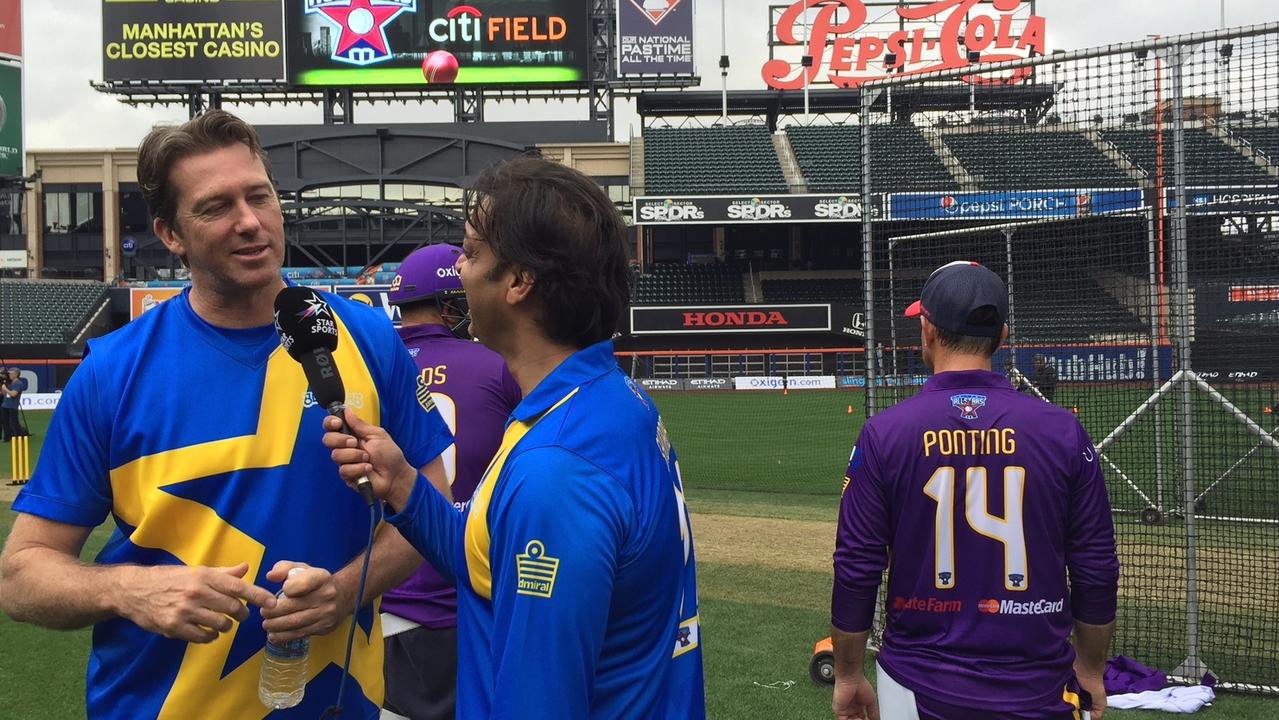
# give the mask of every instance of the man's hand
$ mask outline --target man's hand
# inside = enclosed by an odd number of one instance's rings
[[[1107,698],[1102,673],[1086,670],[1076,663],[1075,671],[1077,680],[1081,688],[1090,694],[1093,702],[1089,713],[1090,720],[1101,720],[1107,706]]]
[[[248,615],[247,601],[264,609],[273,607],[276,602],[274,595],[267,590],[242,580],[248,569],[247,562],[235,566],[218,568],[175,566],[136,567],[129,572],[124,583],[124,601],[119,613],[143,629],[168,638],[207,644],[234,627],[233,621],[242,622]]]
[[[832,707],[837,720],[878,720],[879,716],[875,692],[865,675],[859,674],[848,678],[837,678],[833,696]]]
[[[265,577],[272,582],[283,582],[283,595],[277,599],[276,607],[262,610],[263,628],[268,634],[268,641],[278,644],[307,637],[327,634],[333,631],[351,611],[349,600],[338,588],[333,576],[325,569],[312,567],[302,563],[279,561]]]
[[[383,429],[364,422],[351,410],[347,408],[345,418],[352,435],[344,434],[339,419],[330,416],[325,418],[323,444],[331,450],[331,458],[339,467],[340,477],[354,489],[360,477],[367,477],[372,484],[375,496],[384,500],[398,511],[404,507],[417,480],[418,471],[408,464],[401,450]]]

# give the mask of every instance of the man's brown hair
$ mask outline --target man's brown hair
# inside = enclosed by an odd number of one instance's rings
[[[175,227],[177,204],[176,191],[168,176],[177,162],[188,157],[224,148],[237,143],[245,144],[254,156],[261,160],[270,180],[274,184],[268,158],[253,127],[236,116],[221,110],[212,110],[177,126],[157,126],[144,138],[139,148],[137,175],[142,194],[152,217],[160,220],[170,227]]]

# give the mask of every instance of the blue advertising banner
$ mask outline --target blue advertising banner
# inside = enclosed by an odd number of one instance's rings
[[[1035,377],[1034,357],[1042,355],[1057,371],[1057,380],[1062,383],[1085,382],[1108,382],[1149,381],[1152,376],[1152,348],[1148,346],[1062,346],[1021,348],[1017,349],[1017,368],[1028,380]],[[1172,347],[1162,345],[1158,350],[1159,377],[1165,379],[1171,376],[1173,364]],[[1000,349],[993,358],[993,368],[1002,369],[1011,352],[1006,347]]]
[[[1186,213],[1193,215],[1230,215],[1263,213],[1264,214],[1279,214],[1279,185],[1267,186],[1186,187],[1187,208]],[[1175,188],[1167,188],[1166,207],[1171,211],[1177,207]]]
[[[889,195],[888,220],[1017,220],[1051,218],[1074,218],[1133,210],[1143,206],[1140,188],[1125,189],[1091,189],[961,192],[950,193],[942,192],[898,193]]]
[[[390,304],[388,295],[391,285],[356,285],[354,286],[336,286],[335,290],[337,295],[383,310],[395,327],[399,327],[401,323],[399,307]]]

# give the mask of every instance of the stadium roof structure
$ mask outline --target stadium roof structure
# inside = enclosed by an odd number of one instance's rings
[[[872,112],[893,112],[894,116],[907,117],[917,112],[982,111],[1024,111],[1032,124],[1043,118],[1054,103],[1055,91],[1050,84],[1034,83],[1021,85],[977,85],[947,84],[893,89],[891,93],[879,91],[871,106]],[[716,91],[652,91],[636,96],[637,111],[642,118],[722,116],[724,108],[724,95]],[[727,93],[727,109],[730,116],[767,116],[771,130],[775,128],[775,119],[781,115],[803,114],[805,106],[804,92],[800,91],[731,91]],[[860,112],[861,89],[810,89],[808,96],[809,113],[818,114],[837,114]]]

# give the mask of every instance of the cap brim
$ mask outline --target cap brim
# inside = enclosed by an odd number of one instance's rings
[[[922,315],[922,305],[920,300],[917,300],[907,307],[904,313],[904,317],[917,317]]]

